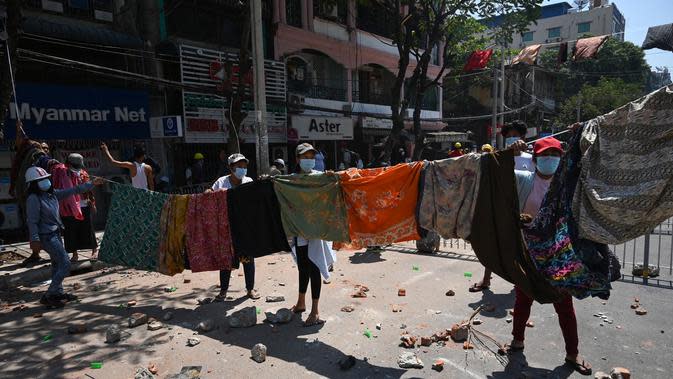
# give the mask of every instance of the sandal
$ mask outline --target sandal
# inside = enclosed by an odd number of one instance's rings
[[[583,360],[581,360],[581,362],[574,361],[566,358],[565,360],[566,364],[570,366],[576,371],[580,374],[584,376],[588,376],[592,374],[592,366],[587,362]]]
[[[485,285],[482,283],[475,283],[469,288],[469,292],[473,292],[473,293],[477,292],[481,292],[490,288],[490,285]]]
[[[255,300],[260,298],[261,297],[257,291],[253,289],[247,292],[247,296],[251,299]]]
[[[502,355],[510,355],[524,351],[524,346],[513,346],[510,344],[505,344],[502,348],[498,350],[499,354]]]
[[[311,317],[310,315],[305,322],[303,324],[304,327],[308,327],[325,324],[326,321],[321,319],[318,317],[317,317],[313,320],[309,322],[309,320]]]

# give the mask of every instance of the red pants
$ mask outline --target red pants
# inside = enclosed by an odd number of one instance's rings
[[[559,322],[565,342],[567,355],[575,357],[578,353],[578,339],[577,322],[571,296],[566,296],[560,301],[553,304],[559,319]],[[529,318],[532,305],[534,300],[527,295],[517,287],[515,285],[515,303],[513,319],[513,329],[512,334],[515,340],[523,342],[527,322]]]

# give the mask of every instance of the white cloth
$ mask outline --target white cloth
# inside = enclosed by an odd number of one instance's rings
[[[332,244],[333,243],[321,240],[308,240],[308,254],[309,258],[319,269],[324,279],[329,279],[330,277],[329,267],[337,261],[336,256],[332,249]],[[296,247],[292,245],[292,256],[297,264]],[[299,243],[299,237],[298,239],[298,245]]]
[[[542,179],[539,175],[535,175],[533,180],[533,184],[532,189],[526,200],[522,213],[531,215],[534,219],[538,215],[540,207],[545,196],[548,191],[552,179]]]
[[[136,170],[136,175],[131,178],[133,187],[139,189],[148,190],[148,182],[146,173],[145,169],[147,165],[145,163],[141,163],[133,162],[135,166]]]
[[[535,172],[535,166],[531,154],[524,152],[522,152],[520,156],[515,156],[515,169],[517,170],[524,171]]]
[[[227,175],[222,177],[221,177],[216,181],[215,182],[212,187],[212,190],[229,189],[233,188],[234,187],[230,179],[231,175]],[[245,176],[242,180],[242,184],[249,183],[253,181],[250,177]]]

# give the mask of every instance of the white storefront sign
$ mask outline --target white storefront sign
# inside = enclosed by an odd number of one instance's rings
[[[362,117],[361,122],[362,128],[367,129],[392,129],[393,125],[393,121],[389,119],[385,119],[366,117]]]
[[[326,116],[292,116],[292,126],[297,132],[299,140],[353,140],[353,120],[349,118]]]

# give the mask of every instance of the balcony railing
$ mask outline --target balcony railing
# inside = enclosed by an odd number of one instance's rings
[[[288,91],[301,94],[307,97],[321,99],[340,101],[346,101],[346,88],[337,88],[318,85],[307,85],[302,82],[292,81],[288,81]]]

